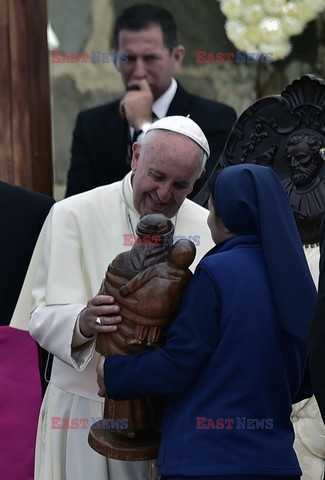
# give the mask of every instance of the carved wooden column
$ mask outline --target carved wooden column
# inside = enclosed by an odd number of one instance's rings
[[[0,71],[0,179],[13,184],[21,185],[39,192],[52,195],[52,166],[51,133],[50,98],[47,38],[47,7],[46,0],[0,0],[0,42],[1,48]]]

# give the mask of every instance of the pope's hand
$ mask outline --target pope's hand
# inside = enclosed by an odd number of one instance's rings
[[[87,305],[80,314],[79,319],[79,328],[82,335],[86,337],[91,337],[100,333],[109,333],[117,330],[117,324],[121,322],[122,318],[119,314],[120,310],[119,306],[115,303],[115,299],[109,295],[99,295],[99,294],[88,301]]]

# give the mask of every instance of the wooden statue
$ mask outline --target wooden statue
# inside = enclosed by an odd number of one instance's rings
[[[301,238],[305,245],[315,244],[319,242],[321,220],[325,210],[325,167],[324,162],[325,132],[324,128],[325,120],[325,81],[312,75],[304,75],[300,78],[295,80],[279,95],[265,97],[258,100],[245,110],[235,123],[219,161],[218,167],[224,167],[241,163],[254,163],[271,167],[279,177],[288,195]]]
[[[107,269],[100,293],[113,296],[120,307],[120,313],[123,319],[115,332],[107,334],[99,334],[97,338],[96,349],[100,354],[106,356],[118,354],[123,355],[133,354],[148,348],[156,348],[162,345],[165,329],[175,314],[183,292],[192,275],[188,267],[193,262],[196,251],[194,244],[187,240],[180,240],[173,245],[173,237],[174,227],[170,219],[160,214],[152,214],[144,217],[139,221],[136,231],[138,237],[131,250],[117,255]],[[89,436],[89,443],[97,452],[114,459],[125,460],[145,460],[156,458],[159,445],[159,427],[161,412],[161,399],[154,400],[149,398],[124,401],[117,401],[105,396],[104,420],[92,426]],[[119,422],[123,419],[128,428],[117,430],[105,428],[105,419]]]

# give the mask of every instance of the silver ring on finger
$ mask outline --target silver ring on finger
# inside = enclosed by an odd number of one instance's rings
[[[100,326],[102,325],[101,317],[97,317],[95,323]]]

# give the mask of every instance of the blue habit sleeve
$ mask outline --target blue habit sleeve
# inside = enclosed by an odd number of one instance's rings
[[[177,316],[169,329],[164,347],[128,356],[113,356],[106,359],[104,369],[106,390],[109,396],[117,400],[138,398],[163,394],[174,394],[180,392],[195,380],[215,349],[218,342],[218,308],[217,293],[215,287],[207,273],[199,268],[193,277],[185,293]]]

